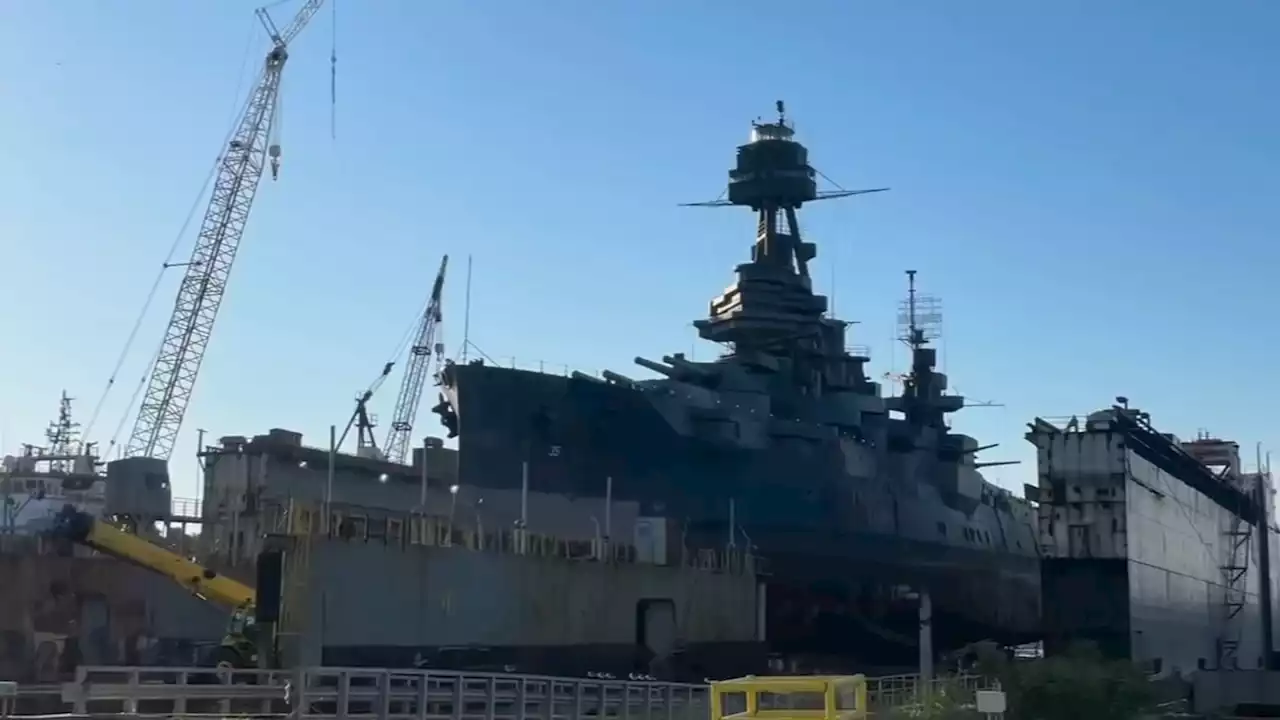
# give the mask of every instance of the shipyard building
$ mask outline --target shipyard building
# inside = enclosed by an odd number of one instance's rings
[[[1268,608],[1274,595],[1274,574],[1268,567],[1278,551],[1272,509],[1274,501],[1268,472],[1243,472],[1238,444],[1205,437],[1188,443],[1154,430],[1146,413],[1131,409],[1125,404],[1057,424],[1037,417],[1026,437],[1038,448],[1038,486],[1027,486],[1027,496],[1038,502],[1038,523],[1047,653],[1059,650],[1074,640],[1094,640],[1111,656],[1133,658],[1156,672],[1190,673],[1198,669],[1249,669],[1262,667],[1274,644],[1263,639],[1272,632]]]

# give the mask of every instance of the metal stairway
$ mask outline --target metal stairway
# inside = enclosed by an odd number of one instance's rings
[[[1242,631],[1242,614],[1246,604],[1249,555],[1252,527],[1237,514],[1231,514],[1229,523],[1223,534],[1225,560],[1221,568],[1223,576],[1223,610],[1221,631],[1218,643],[1218,668],[1228,670],[1240,669],[1238,654]]]

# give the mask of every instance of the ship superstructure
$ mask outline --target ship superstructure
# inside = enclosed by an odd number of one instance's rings
[[[1109,655],[1141,661],[1157,671],[1187,673],[1200,669],[1253,669],[1261,666],[1273,647],[1263,639],[1273,634],[1269,611],[1275,581],[1269,566],[1278,549],[1273,515],[1274,497],[1270,474],[1262,461],[1253,473],[1243,470],[1237,443],[1204,436],[1187,442],[1154,429],[1148,415],[1119,397],[1113,407],[1058,423],[1037,417],[1026,436],[1038,450],[1038,526],[1045,600],[1046,651],[1055,651],[1076,640],[1093,640]]]
[[[72,418],[72,399],[64,392],[60,400],[57,420],[51,423],[45,434],[47,445],[24,445],[18,455],[5,456],[0,463],[0,535],[30,535],[38,532],[48,525],[59,510],[67,504],[94,515],[102,515],[106,499],[104,478],[98,472],[100,464],[93,445],[81,443],[77,435],[78,425]]]
[[[458,441],[460,482],[494,488],[528,486],[547,493],[591,494],[608,484],[617,498],[640,503],[643,509],[680,519],[684,541],[752,546],[769,561],[768,638],[773,650],[787,655],[907,665],[917,661],[917,608],[911,594],[923,590],[933,599],[933,636],[940,652],[986,637],[1012,643],[1036,635],[1040,610],[1033,512],[1024,501],[982,479],[976,439],[949,431],[946,417],[964,406],[964,399],[947,393],[947,377],[938,371],[925,309],[910,278],[903,334],[913,358],[901,395],[886,398],[866,374],[867,353],[847,347],[846,322],[830,315],[826,298],[813,292],[809,269],[818,249],[800,235],[799,209],[805,202],[875,191],[819,192],[807,152],[782,114],[775,122],[754,122],[750,141],[739,147],[726,201],[706,204],[750,207],[759,221],[750,260],[736,266],[737,282],[711,302],[708,316],[694,323],[701,337],[724,345],[725,354],[713,362],[696,362],[677,352],[657,362],[637,356],[636,363],[662,377],[640,381],[606,369],[599,378],[580,373],[565,377],[469,362],[445,367],[441,403],[435,408]]]

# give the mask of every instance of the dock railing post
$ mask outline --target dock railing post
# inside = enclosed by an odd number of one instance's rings
[[[336,425],[330,425],[329,432],[329,442],[328,463],[324,501],[324,527],[327,534],[331,532],[330,523],[332,498],[334,485],[337,448],[336,435]]]

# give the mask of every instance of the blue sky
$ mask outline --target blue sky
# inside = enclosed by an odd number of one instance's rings
[[[754,222],[746,211],[678,209],[678,202],[715,198],[750,121],[784,98],[817,167],[844,187],[892,186],[891,193],[806,209],[801,220],[819,248],[817,284],[856,325],[854,342],[872,345],[876,374],[904,366],[891,338],[906,267],[946,303],[944,362],[955,389],[1005,407],[965,411],[956,426],[1000,447],[986,458],[1025,461],[991,474],[1011,488],[1034,479],[1034,455],[1020,434],[1031,417],[1087,413],[1123,393],[1151,412],[1160,428],[1189,437],[1199,429],[1278,449],[1280,387],[1273,380],[1280,146],[1280,3],[1269,1],[797,0],[786,13],[761,0],[359,0],[337,0],[337,139],[330,139],[329,56],[333,18],[327,9],[295,44],[284,82],[282,178],[262,187],[173,462],[178,495],[193,495],[196,428],[218,436],[293,427],[319,445],[394,349],[423,302],[442,253],[453,255],[445,307],[448,352],[461,346],[465,255],[474,256],[471,340],[493,358],[640,375],[630,358],[692,350],[691,325],[749,252]],[[266,45],[248,1],[0,1],[0,88],[7,108],[0,115],[1,320],[5,329],[0,416],[5,451],[38,438],[65,387],[87,420],[168,248],[196,197]],[[158,340],[180,276],[172,270],[91,439],[108,440]],[[374,408],[388,418],[395,388],[388,384]],[[298,4],[290,1],[273,12],[282,23]],[[436,423],[424,411],[416,435]]]

